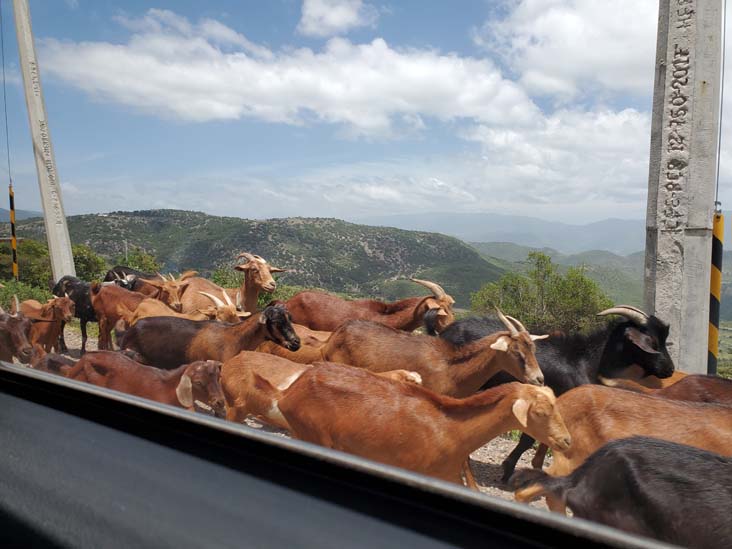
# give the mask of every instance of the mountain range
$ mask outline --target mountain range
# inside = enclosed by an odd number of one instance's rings
[[[43,213],[35,211],[19,210],[16,209],[16,221],[37,217],[41,217]],[[0,208],[0,222],[10,222],[10,211],[6,209]]]

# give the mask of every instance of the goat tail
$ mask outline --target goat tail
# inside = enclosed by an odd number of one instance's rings
[[[542,470],[534,469],[523,469],[515,472],[508,481],[508,485],[514,490],[514,498],[518,501],[527,503],[538,499],[542,497],[553,496],[561,501],[565,500],[566,477],[553,477],[549,475]]]
[[[605,386],[627,390],[635,392],[650,394],[655,393],[654,389],[646,387],[643,385],[632,380],[620,378],[606,378],[602,376],[599,376],[600,383]]]

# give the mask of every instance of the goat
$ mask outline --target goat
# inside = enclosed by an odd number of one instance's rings
[[[414,297],[390,303],[374,300],[360,300],[348,301],[333,295],[322,292],[306,291],[298,293],[286,302],[295,323],[304,325],[314,330],[327,331],[334,331],[344,323],[350,320],[370,320],[398,330],[413,331],[421,325],[425,314],[432,309],[437,310],[437,329],[442,330],[454,320],[453,309],[454,299],[444,291],[442,287],[432,282],[412,278],[411,280],[430,289],[434,295],[426,297]]]
[[[598,384],[601,376],[607,378],[619,377],[630,365],[639,365],[646,374],[662,378],[670,377],[674,372],[674,366],[666,348],[669,326],[655,316],[650,316],[635,307],[619,305],[598,313],[598,316],[621,315],[625,321],[611,323],[589,335],[576,334],[568,335],[562,333],[552,334],[536,344],[536,357],[541,366],[546,385],[552,388],[557,396],[579,385],[591,383]],[[455,322],[438,337],[461,348],[495,330],[498,324],[493,318],[473,318]],[[534,442],[529,435],[523,434],[515,448],[503,462],[503,481],[508,480],[522,454],[532,446]],[[489,381],[487,386],[516,380],[506,373],[500,373]],[[546,451],[546,447],[540,447],[533,463],[540,468]]]
[[[19,305],[23,314],[32,321],[30,333],[30,345],[41,344],[46,352],[59,349],[59,341],[63,324],[72,320],[75,312],[75,304],[69,297],[56,297],[43,304],[35,300],[25,300]]]
[[[68,297],[75,303],[75,310],[74,314],[80,321],[80,326],[82,337],[81,353],[82,355],[86,352],[87,332],[87,322],[97,322],[96,314],[91,302],[90,285],[75,277],[67,276],[62,277],[52,288],[52,294],[58,297]],[[63,331],[66,323],[62,321],[59,339],[59,348],[60,352],[64,352],[68,351],[64,338]]]
[[[574,442],[568,451],[554,451],[552,464],[546,471],[553,476],[565,476],[581,465],[595,451],[611,440],[638,435],[649,436],[688,445],[729,456],[732,452],[732,407],[710,404],[669,400],[608,387],[588,384],[577,387],[558,397],[557,405],[571,433]],[[559,509],[555,501],[546,499],[551,510]]]
[[[311,365],[297,363],[278,357],[259,352],[244,351],[223,363],[221,377],[226,403],[226,418],[231,421],[242,422],[249,415],[288,431],[289,427],[280,416],[268,417],[268,411],[272,405],[272,393],[267,390],[272,386],[278,391],[285,389],[307,369],[311,368]],[[396,370],[376,374],[393,380],[421,384],[421,378],[418,373],[402,370]],[[268,383],[264,386],[256,381],[257,376],[264,378]]]
[[[517,500],[527,502],[548,494],[562,506],[568,506],[576,517],[594,521],[638,535],[645,536],[683,547],[704,548],[732,546],[732,519],[729,514],[732,503],[732,460],[717,454],[689,446],[647,437],[633,437],[610,442],[594,453],[567,477],[550,477],[541,471],[531,470],[519,471],[510,480],[517,490],[515,496]]]
[[[171,369],[188,362],[211,359],[224,362],[244,350],[253,350],[265,339],[271,340],[292,350],[297,350],[300,345],[299,339],[293,330],[288,311],[281,305],[270,305],[262,311],[237,324],[226,324],[213,321],[195,321],[170,317],[154,317],[141,319],[121,336],[120,348],[134,350],[144,357],[146,362],[162,368]]]
[[[0,306],[0,361],[12,362],[14,356],[18,358],[21,362],[27,364],[31,359],[32,347],[28,339],[31,327],[31,321],[22,314],[17,296],[14,296],[14,312],[10,313],[5,312]]]
[[[121,318],[119,309],[121,303],[128,311],[134,311],[146,297],[141,293],[125,290],[113,284],[104,286],[97,283],[93,283],[90,289],[91,300],[97,318],[99,323],[99,329],[98,350],[108,350],[112,348],[111,339],[111,332],[115,325]]]
[[[678,400],[732,405],[732,380],[710,375],[687,375],[674,384],[663,388],[655,389],[649,388],[634,381],[619,379],[610,379],[600,378],[604,385],[651,395],[672,400]]]
[[[405,333],[374,322],[364,321],[349,321],[336,330],[326,343],[312,352],[311,360],[322,360],[347,364],[374,372],[401,369],[418,372],[422,378],[424,387],[445,395],[463,397],[473,394],[491,377],[501,370],[511,372],[518,380],[542,386],[544,377],[534,356],[534,344],[530,335],[524,330],[520,331],[498,311],[509,331],[498,332],[467,345],[457,347],[442,339],[423,335]]]
[[[502,433],[514,429],[526,430],[556,449],[567,449],[571,442],[565,425],[555,406],[555,398],[550,389],[518,383],[508,384],[461,400],[438,394],[415,384],[396,382],[360,369],[332,363],[318,363],[304,370],[287,388],[279,390],[270,385],[269,392],[275,396],[268,411],[269,417],[282,417],[296,438],[460,484],[467,475],[465,465],[470,453]],[[256,382],[265,386],[270,382],[258,376]]]
[[[237,290],[225,289],[204,278],[194,278],[190,280],[190,289],[183,296],[183,312],[191,312],[205,307],[209,304],[199,296],[200,292],[206,292],[212,294],[218,294],[224,291],[236,304],[237,308],[243,311],[253,313],[257,311],[257,304],[259,295],[262,291],[269,293],[275,292],[277,285],[272,274],[287,271],[271,265],[262,257],[248,253],[241,253],[236,259],[245,258],[247,263],[237,264],[234,269],[245,274],[241,287]]]
[[[204,404],[203,408],[211,407],[217,417],[224,417],[225,410],[223,393],[220,383],[221,363],[212,360],[198,361],[170,370],[164,370],[138,363],[121,353],[106,351],[86,353],[67,374],[69,378],[163,403],[194,410],[195,401],[199,401]]]
[[[33,369],[63,376],[66,376],[76,363],[76,361],[65,356],[53,353],[47,353],[40,344],[34,344],[30,364]]]
[[[138,279],[149,280],[156,280],[162,278],[159,273],[147,273],[122,265],[116,265],[106,273],[104,280],[106,282],[117,282],[121,280],[125,280],[130,283],[131,283]]]
[[[133,326],[139,319],[160,316],[167,316],[197,321],[206,320],[217,320],[223,322],[236,323],[252,314],[238,311],[230,301],[228,306],[215,296],[202,292],[214,302],[214,306],[210,306],[205,309],[190,313],[177,313],[164,303],[156,299],[148,298],[142,300],[133,312],[123,303],[117,304],[119,317],[123,319],[127,326]],[[228,300],[228,296],[224,294]]]
[[[690,374],[676,370],[668,378],[660,378],[653,375],[647,375],[643,368],[635,364],[618,371],[613,379],[625,379],[634,381],[640,385],[652,389],[658,389],[670,386]]]

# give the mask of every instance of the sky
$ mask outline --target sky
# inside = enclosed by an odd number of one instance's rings
[[[247,218],[326,216],[353,220],[380,215],[439,212],[508,213],[583,224],[610,217],[640,219],[645,215],[658,0],[616,0],[609,11],[606,0],[383,0],[223,0],[193,1],[29,0],[49,122],[67,214],[158,208],[179,208]],[[11,1],[1,0],[4,30],[11,161],[18,209],[41,209],[12,21]],[[723,121],[720,197],[727,208],[732,205],[732,104]],[[4,133],[0,132],[0,180],[7,181]]]

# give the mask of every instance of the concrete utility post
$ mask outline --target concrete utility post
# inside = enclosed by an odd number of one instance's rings
[[[707,373],[707,356],[712,219],[714,208],[720,115],[721,48],[723,0],[660,0],[650,157],[645,267],[645,308],[671,324],[669,351],[678,368],[686,372]]]
[[[37,62],[32,32],[28,0],[13,0],[16,32],[27,107],[39,184],[44,214],[45,225],[54,280],[66,275],[76,276],[67,224],[62,202],[61,191],[42,92],[39,68]]]

